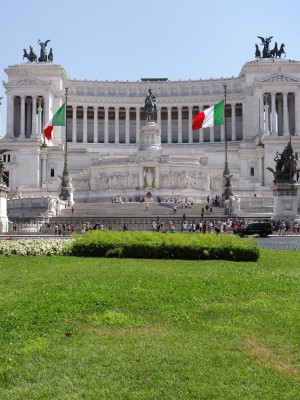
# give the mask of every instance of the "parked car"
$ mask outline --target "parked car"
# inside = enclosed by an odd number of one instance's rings
[[[242,237],[246,235],[252,235],[257,234],[261,237],[266,237],[271,234],[272,234],[272,226],[271,222],[255,222],[247,224],[245,227],[243,227],[233,229],[233,233],[238,235]]]

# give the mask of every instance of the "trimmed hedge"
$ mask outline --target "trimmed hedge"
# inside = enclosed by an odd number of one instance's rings
[[[209,260],[218,259],[236,261],[257,261],[260,254],[259,244],[251,238],[245,239],[233,235],[195,234],[178,233],[174,234],[169,233],[143,232],[123,232],[101,231],[91,231],[83,236],[78,238],[71,244],[70,249],[71,255],[86,257],[138,258],[159,259]]]

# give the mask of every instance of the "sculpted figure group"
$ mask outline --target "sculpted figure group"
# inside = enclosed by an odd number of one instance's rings
[[[295,183],[294,177],[297,171],[297,163],[293,151],[291,143],[291,138],[289,142],[281,154],[277,151],[274,160],[276,162],[275,171],[270,167],[265,168],[273,173],[274,179],[273,183]]]
[[[49,44],[50,40],[46,40],[45,42],[40,42],[42,41],[38,40],[38,44],[40,45],[40,57],[38,58],[34,51],[32,46],[29,46],[29,51],[28,53],[26,49],[23,49],[24,54],[23,55],[23,59],[27,57],[28,62],[53,62],[53,52],[51,47],[48,55],[46,49],[48,42]]]
[[[255,58],[280,58],[283,53],[286,57],[286,54],[284,50],[285,45],[283,42],[280,47],[281,48],[278,48],[278,44],[276,41],[274,47],[271,51],[269,48],[270,43],[273,36],[265,38],[264,37],[256,36],[262,41],[261,45],[263,45],[263,49],[262,54],[258,46],[258,44],[255,44],[256,49],[255,54]]]

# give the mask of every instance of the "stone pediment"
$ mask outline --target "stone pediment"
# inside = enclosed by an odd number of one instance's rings
[[[22,77],[21,77],[10,82],[5,85],[8,86],[12,86],[16,87],[17,86],[19,87],[28,86],[38,87],[48,85],[50,84],[46,82],[36,78],[27,75]]]
[[[294,83],[299,83],[300,81],[300,80],[296,79],[293,77],[287,75],[281,74],[283,73],[278,73],[263,79],[262,82],[270,82],[270,83],[274,82],[278,82],[289,83],[289,82]]]

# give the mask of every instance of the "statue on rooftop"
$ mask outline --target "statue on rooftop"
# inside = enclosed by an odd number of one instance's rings
[[[261,40],[263,47],[262,55],[259,49],[257,44],[255,44],[256,49],[255,54],[255,58],[280,58],[283,53],[286,57],[286,54],[284,50],[285,45],[283,42],[280,47],[281,48],[278,48],[278,44],[276,41],[274,47],[271,51],[269,48],[270,43],[273,36],[267,37],[265,38],[260,36],[256,36]]]
[[[38,44],[39,44],[41,48],[40,51],[40,57],[38,59],[39,62],[47,62],[47,55],[46,48],[49,41],[50,43],[50,40],[46,40],[45,42],[40,42],[42,41],[38,40]]]

